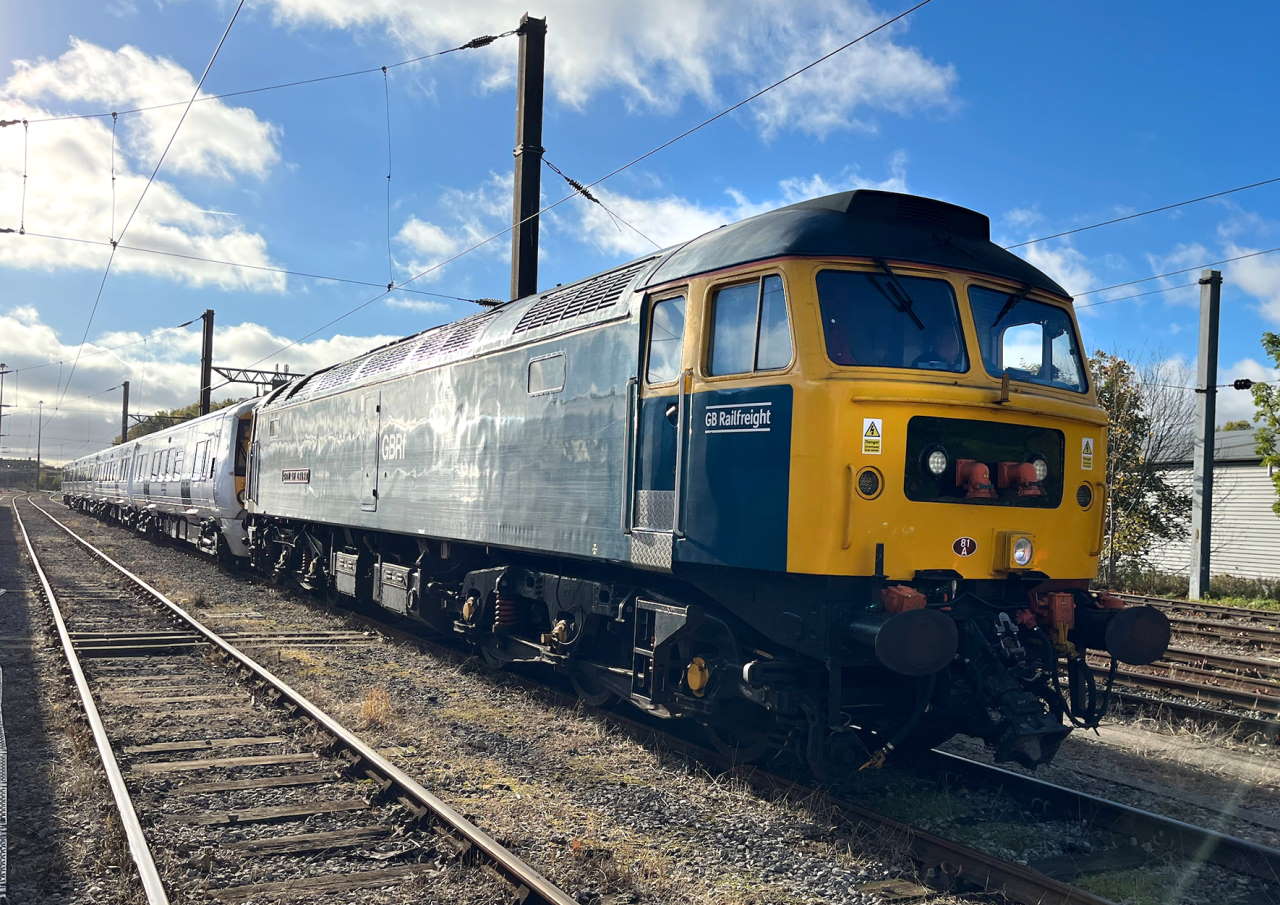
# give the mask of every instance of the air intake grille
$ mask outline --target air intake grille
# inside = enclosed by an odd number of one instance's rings
[[[551,292],[540,298],[521,318],[513,329],[514,334],[610,307],[618,301],[635,276],[653,258],[647,258]]]

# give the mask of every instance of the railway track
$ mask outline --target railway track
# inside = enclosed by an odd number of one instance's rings
[[[166,596],[89,544],[36,504],[13,502],[14,517],[45,597],[108,782],[136,873],[149,905],[180,901],[219,902],[379,893],[378,902],[420,901],[426,888],[447,899],[450,884],[495,888],[495,899],[552,905],[571,905],[575,900],[439,799],[227,639],[212,632]]]
[[[1147,849],[1127,843],[1132,840],[1159,845],[1179,858],[1214,864],[1257,880],[1274,881],[1280,876],[1280,852],[1202,828],[952,755],[933,751],[919,775],[946,776],[975,788],[1004,790],[1025,802],[1024,813],[1036,814],[1038,819],[1087,820],[1101,836],[1114,837],[1115,844],[1102,846],[1087,856],[1072,856],[1044,866],[1055,875],[1002,858],[872,810],[855,799],[856,792],[829,792],[825,798],[849,822],[871,829],[877,837],[904,841],[921,874],[935,883],[996,893],[1020,905],[1109,905],[1109,900],[1069,881],[1073,878],[1152,857]],[[642,720],[602,710],[601,717],[634,735],[659,739],[661,745],[719,770],[734,767],[724,757],[688,738],[675,737]],[[752,784],[791,798],[810,798],[816,793],[810,781],[750,768],[744,774]],[[387,623],[390,616],[380,609],[374,617],[355,610],[350,613],[367,628],[432,650],[441,647],[415,630]],[[910,881],[885,892],[910,897]],[[565,703],[577,703],[566,694]],[[1054,813],[1045,813],[1046,801]],[[446,645],[443,652],[457,653]]]
[[[1280,629],[1280,612],[1246,607],[1235,607],[1195,601],[1185,601],[1176,599],[1124,593],[1115,593],[1117,597],[1131,603],[1152,605],[1169,613],[1180,613],[1215,620],[1235,619]]]
[[[1012,861],[886,815],[860,801],[857,785],[823,789],[827,804],[837,809],[846,822],[872,828],[880,838],[893,838],[904,844],[920,871],[934,886],[978,890],[1023,905],[1114,905],[1111,901],[1073,882],[1089,875],[1144,864],[1161,854],[1195,864],[1210,864],[1264,883],[1280,884],[1280,850],[947,752],[931,751],[915,766],[897,769],[910,772],[917,782],[1004,792],[1020,801],[1023,815],[1087,823],[1100,842],[1093,851],[1030,864]],[[603,720],[641,740],[649,740],[720,772],[734,770],[761,791],[797,799],[809,799],[816,793],[811,779],[755,767],[743,768],[687,733],[674,732],[667,722],[592,708]],[[444,654],[453,649],[423,637],[416,627],[390,624],[382,611],[351,610],[353,617],[372,630]],[[547,688],[567,706],[580,705],[573,693]],[[913,883],[904,883],[889,891],[910,901]]]

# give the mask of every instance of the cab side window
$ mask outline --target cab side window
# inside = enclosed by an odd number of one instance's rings
[[[752,281],[715,290],[712,302],[712,331],[707,373],[712,376],[747,373],[785,368],[791,362],[793,349],[783,286],[780,276],[770,275]]]
[[[681,295],[656,301],[651,309],[646,379],[649,384],[667,383],[676,379],[681,369],[681,355],[685,323],[685,297]]]

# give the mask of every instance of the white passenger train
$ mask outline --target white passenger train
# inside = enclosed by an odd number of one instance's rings
[[[210,555],[243,557],[247,554],[243,524],[247,459],[255,400],[250,400],[75,460],[66,467],[63,484],[63,500],[71,507],[108,517],[141,532],[187,542]]]

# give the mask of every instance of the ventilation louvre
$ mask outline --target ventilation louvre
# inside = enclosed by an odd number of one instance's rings
[[[554,290],[541,297],[520,319],[513,329],[513,334],[522,332],[610,307],[616,303],[639,271],[652,261],[650,257],[565,287]]]

